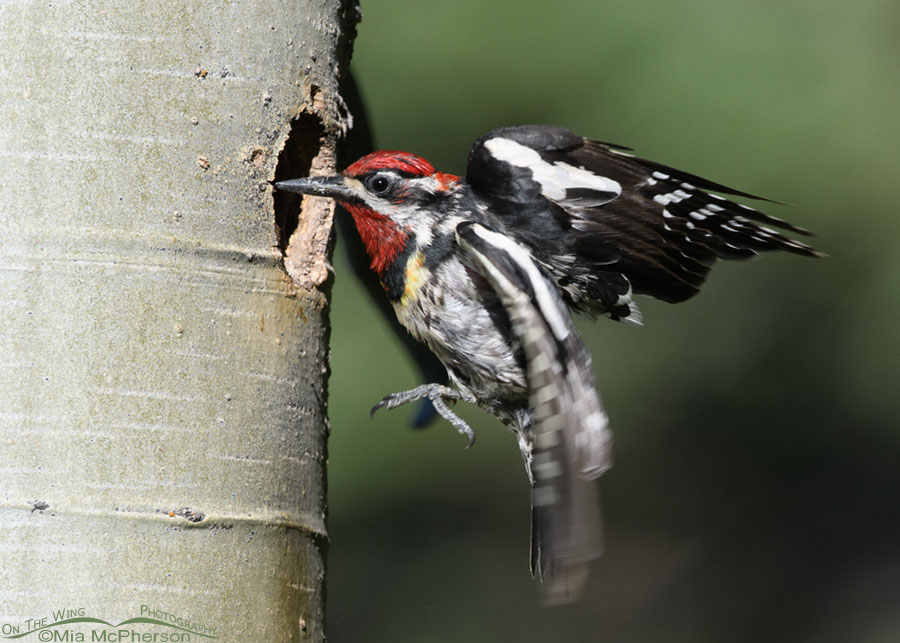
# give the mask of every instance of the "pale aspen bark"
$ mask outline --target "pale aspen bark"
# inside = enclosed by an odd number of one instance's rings
[[[336,87],[356,25],[353,3],[328,0],[287,3],[198,3],[34,2],[0,2],[0,629],[4,638],[70,617],[98,619],[112,624],[77,622],[43,629],[94,637],[100,632],[190,633],[190,640],[258,641],[323,640],[327,335],[327,243],[332,211],[328,204],[310,205],[300,214],[295,201],[274,206],[270,180],[312,170],[333,172],[334,145],[348,124]],[[119,623],[141,617],[169,623]],[[18,640],[81,640],[40,638],[37,631]]]

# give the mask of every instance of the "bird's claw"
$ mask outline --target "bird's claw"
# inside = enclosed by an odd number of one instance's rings
[[[464,394],[447,386],[438,384],[426,384],[407,391],[389,394],[373,406],[370,412],[370,417],[374,417],[375,412],[383,408],[392,409],[423,398],[428,398],[432,403],[436,411],[456,428],[458,432],[467,437],[468,441],[466,448],[470,448],[475,442],[475,432],[466,422],[450,410],[447,402],[455,402],[459,399],[465,399]]]
[[[370,418],[374,418],[375,413],[381,409],[386,407],[391,409],[390,402],[393,395],[388,395],[373,406],[370,410]]]

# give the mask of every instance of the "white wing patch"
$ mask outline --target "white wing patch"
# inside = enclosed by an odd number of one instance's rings
[[[501,137],[496,137],[485,141],[484,146],[494,158],[518,167],[529,169],[535,181],[539,183],[545,197],[557,202],[566,200],[566,191],[570,189],[586,189],[611,194],[610,200],[618,197],[622,191],[621,185],[616,181],[593,173],[585,169],[559,161],[551,164],[544,160],[536,150],[509,139]]]
[[[546,280],[540,272],[529,251],[523,246],[514,241],[510,237],[479,227],[478,231],[479,235],[488,240],[495,246],[508,253],[516,262],[520,269],[524,270],[534,290],[539,307],[555,336],[559,340],[565,339],[569,333],[569,328],[559,306],[555,303]]]

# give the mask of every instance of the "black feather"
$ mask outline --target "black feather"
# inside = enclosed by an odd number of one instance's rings
[[[622,283],[630,283],[635,293],[647,294],[668,302],[684,301],[698,292],[716,259],[745,259],[763,251],[780,250],[807,256],[822,256],[816,250],[771,228],[808,236],[805,229],[711,193],[713,192],[777,203],[622,151],[628,148],[586,139],[562,127],[522,126],[495,130],[477,140],[470,153],[466,179],[474,191],[487,201],[510,234],[533,250],[536,260],[556,278],[570,304],[577,308],[608,313],[615,318],[622,318],[623,300],[610,301],[611,293],[620,293]],[[573,173],[573,186],[564,189],[563,197],[547,188],[529,165],[520,166],[495,158],[484,144],[494,138],[503,138],[538,152],[548,173],[572,167],[615,182],[622,189],[619,194],[583,186]]]

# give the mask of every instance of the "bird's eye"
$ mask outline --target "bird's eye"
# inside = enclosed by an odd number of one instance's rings
[[[389,178],[384,175],[374,175],[367,181],[366,186],[369,191],[377,195],[382,195],[388,191],[391,186],[391,182]]]

